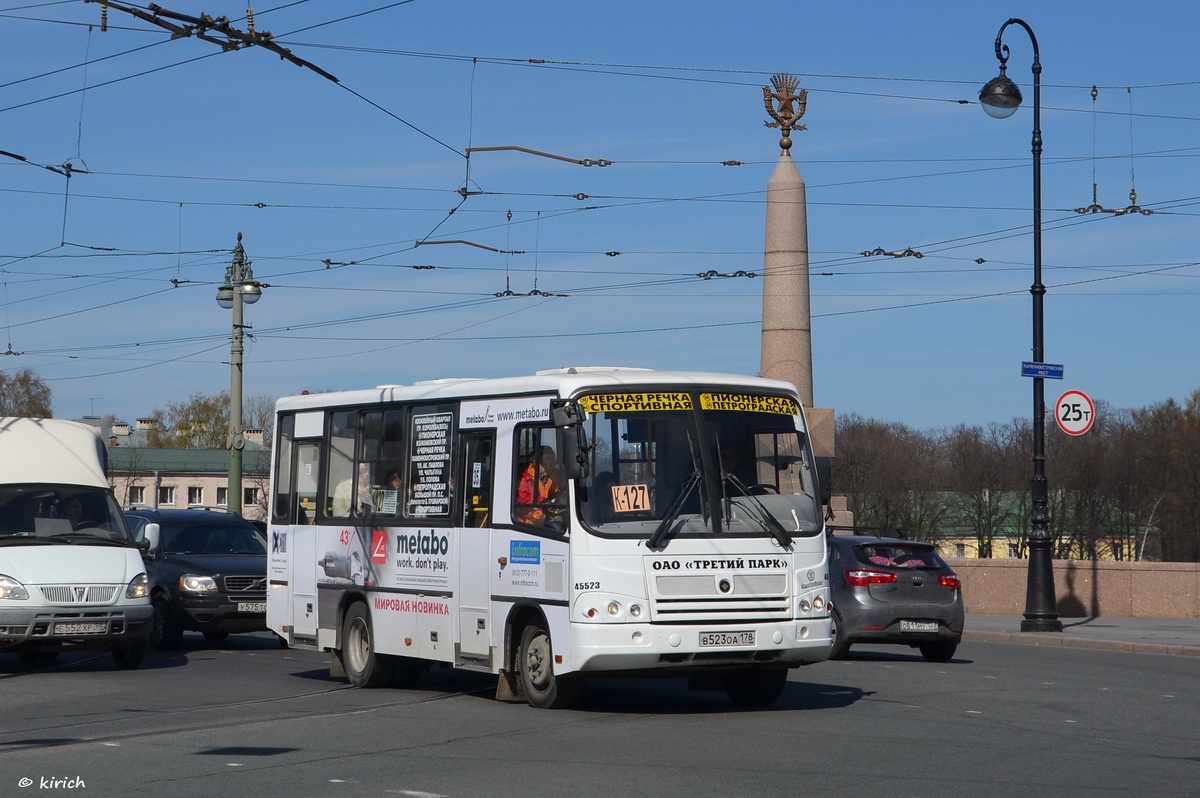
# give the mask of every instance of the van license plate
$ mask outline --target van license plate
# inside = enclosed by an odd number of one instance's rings
[[[699,647],[720,647],[755,646],[755,630],[749,630],[745,631],[721,632],[701,632],[699,636]]]
[[[937,632],[939,627],[937,621],[915,621],[901,620],[899,626],[901,632]]]
[[[266,609],[265,602],[239,602],[237,606],[239,612],[244,612],[265,613]]]
[[[54,624],[54,634],[59,635],[80,635],[103,634],[107,631],[107,624],[94,622],[58,622]]]

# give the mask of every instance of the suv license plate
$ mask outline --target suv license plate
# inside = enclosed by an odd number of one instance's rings
[[[239,612],[246,612],[265,613],[266,609],[265,602],[239,602],[237,608]]]
[[[755,630],[720,632],[701,632],[699,636],[699,647],[718,647],[755,646]]]
[[[937,621],[916,621],[900,620],[899,627],[901,632],[937,632],[939,627]]]
[[[58,622],[54,624],[54,634],[59,635],[79,635],[104,634],[107,630],[107,624],[96,622]]]

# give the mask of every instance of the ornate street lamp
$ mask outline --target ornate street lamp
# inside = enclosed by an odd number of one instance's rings
[[[261,284],[254,280],[250,262],[246,260],[242,242],[242,235],[239,231],[232,262],[226,270],[224,284],[219,287],[216,298],[217,303],[223,308],[232,309],[231,364],[231,382],[229,406],[229,433],[227,439],[227,447],[230,453],[227,488],[227,504],[229,510],[240,515],[242,511],[242,453],[245,445],[242,412],[243,342],[245,326],[243,322],[243,304],[253,304],[261,298]]]
[[[1033,476],[1031,484],[1032,502],[1026,604],[1021,631],[1061,632],[1063,628],[1057,612],[1052,561],[1053,555],[1049,524],[1047,479],[1045,473],[1045,411],[1043,378],[1036,375],[1033,379]],[[1008,25],[1016,24],[1025,29],[1031,40],[1034,56],[1032,69],[1034,86],[1032,150],[1033,156],[1033,257],[1034,281],[1030,290],[1033,300],[1033,361],[1043,363],[1043,300],[1046,290],[1042,282],[1041,225],[1041,164],[1042,142],[1040,127],[1040,81],[1041,67],[1037,40],[1030,26],[1021,19],[1011,18],[1002,25],[995,40],[995,52],[1000,64],[1000,74],[981,89],[979,97],[985,111],[994,118],[1007,118],[1013,114],[1022,101],[1020,90],[1005,74],[1010,49],[1000,41]]]

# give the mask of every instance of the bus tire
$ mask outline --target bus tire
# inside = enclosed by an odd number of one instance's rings
[[[428,669],[428,663],[414,658],[406,657],[389,657],[393,664],[393,673],[391,683],[392,687],[404,689],[413,687],[417,682],[422,674]]]
[[[763,708],[771,705],[780,697],[786,685],[788,671],[783,668],[760,668],[741,669],[727,674],[724,679],[726,693],[736,706],[748,708]]]
[[[348,679],[353,686],[361,688],[374,688],[386,686],[393,680],[394,663],[390,658],[379,655],[375,649],[370,618],[365,603],[355,602],[349,606],[344,617],[341,637],[342,653],[341,657]]]
[[[554,709],[570,707],[579,697],[583,683],[577,675],[563,676],[554,674],[552,645],[549,633],[540,622],[535,621],[525,626],[522,633],[518,655],[517,668],[526,699],[530,706],[543,709]]]

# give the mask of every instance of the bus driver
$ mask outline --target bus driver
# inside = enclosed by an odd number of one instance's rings
[[[520,478],[517,497],[518,507],[515,513],[516,521],[537,525],[545,525],[548,520],[557,520],[549,516],[543,504],[563,502],[562,490],[565,483],[564,478],[558,467],[556,453],[552,447],[543,445],[538,458],[530,462]]]

